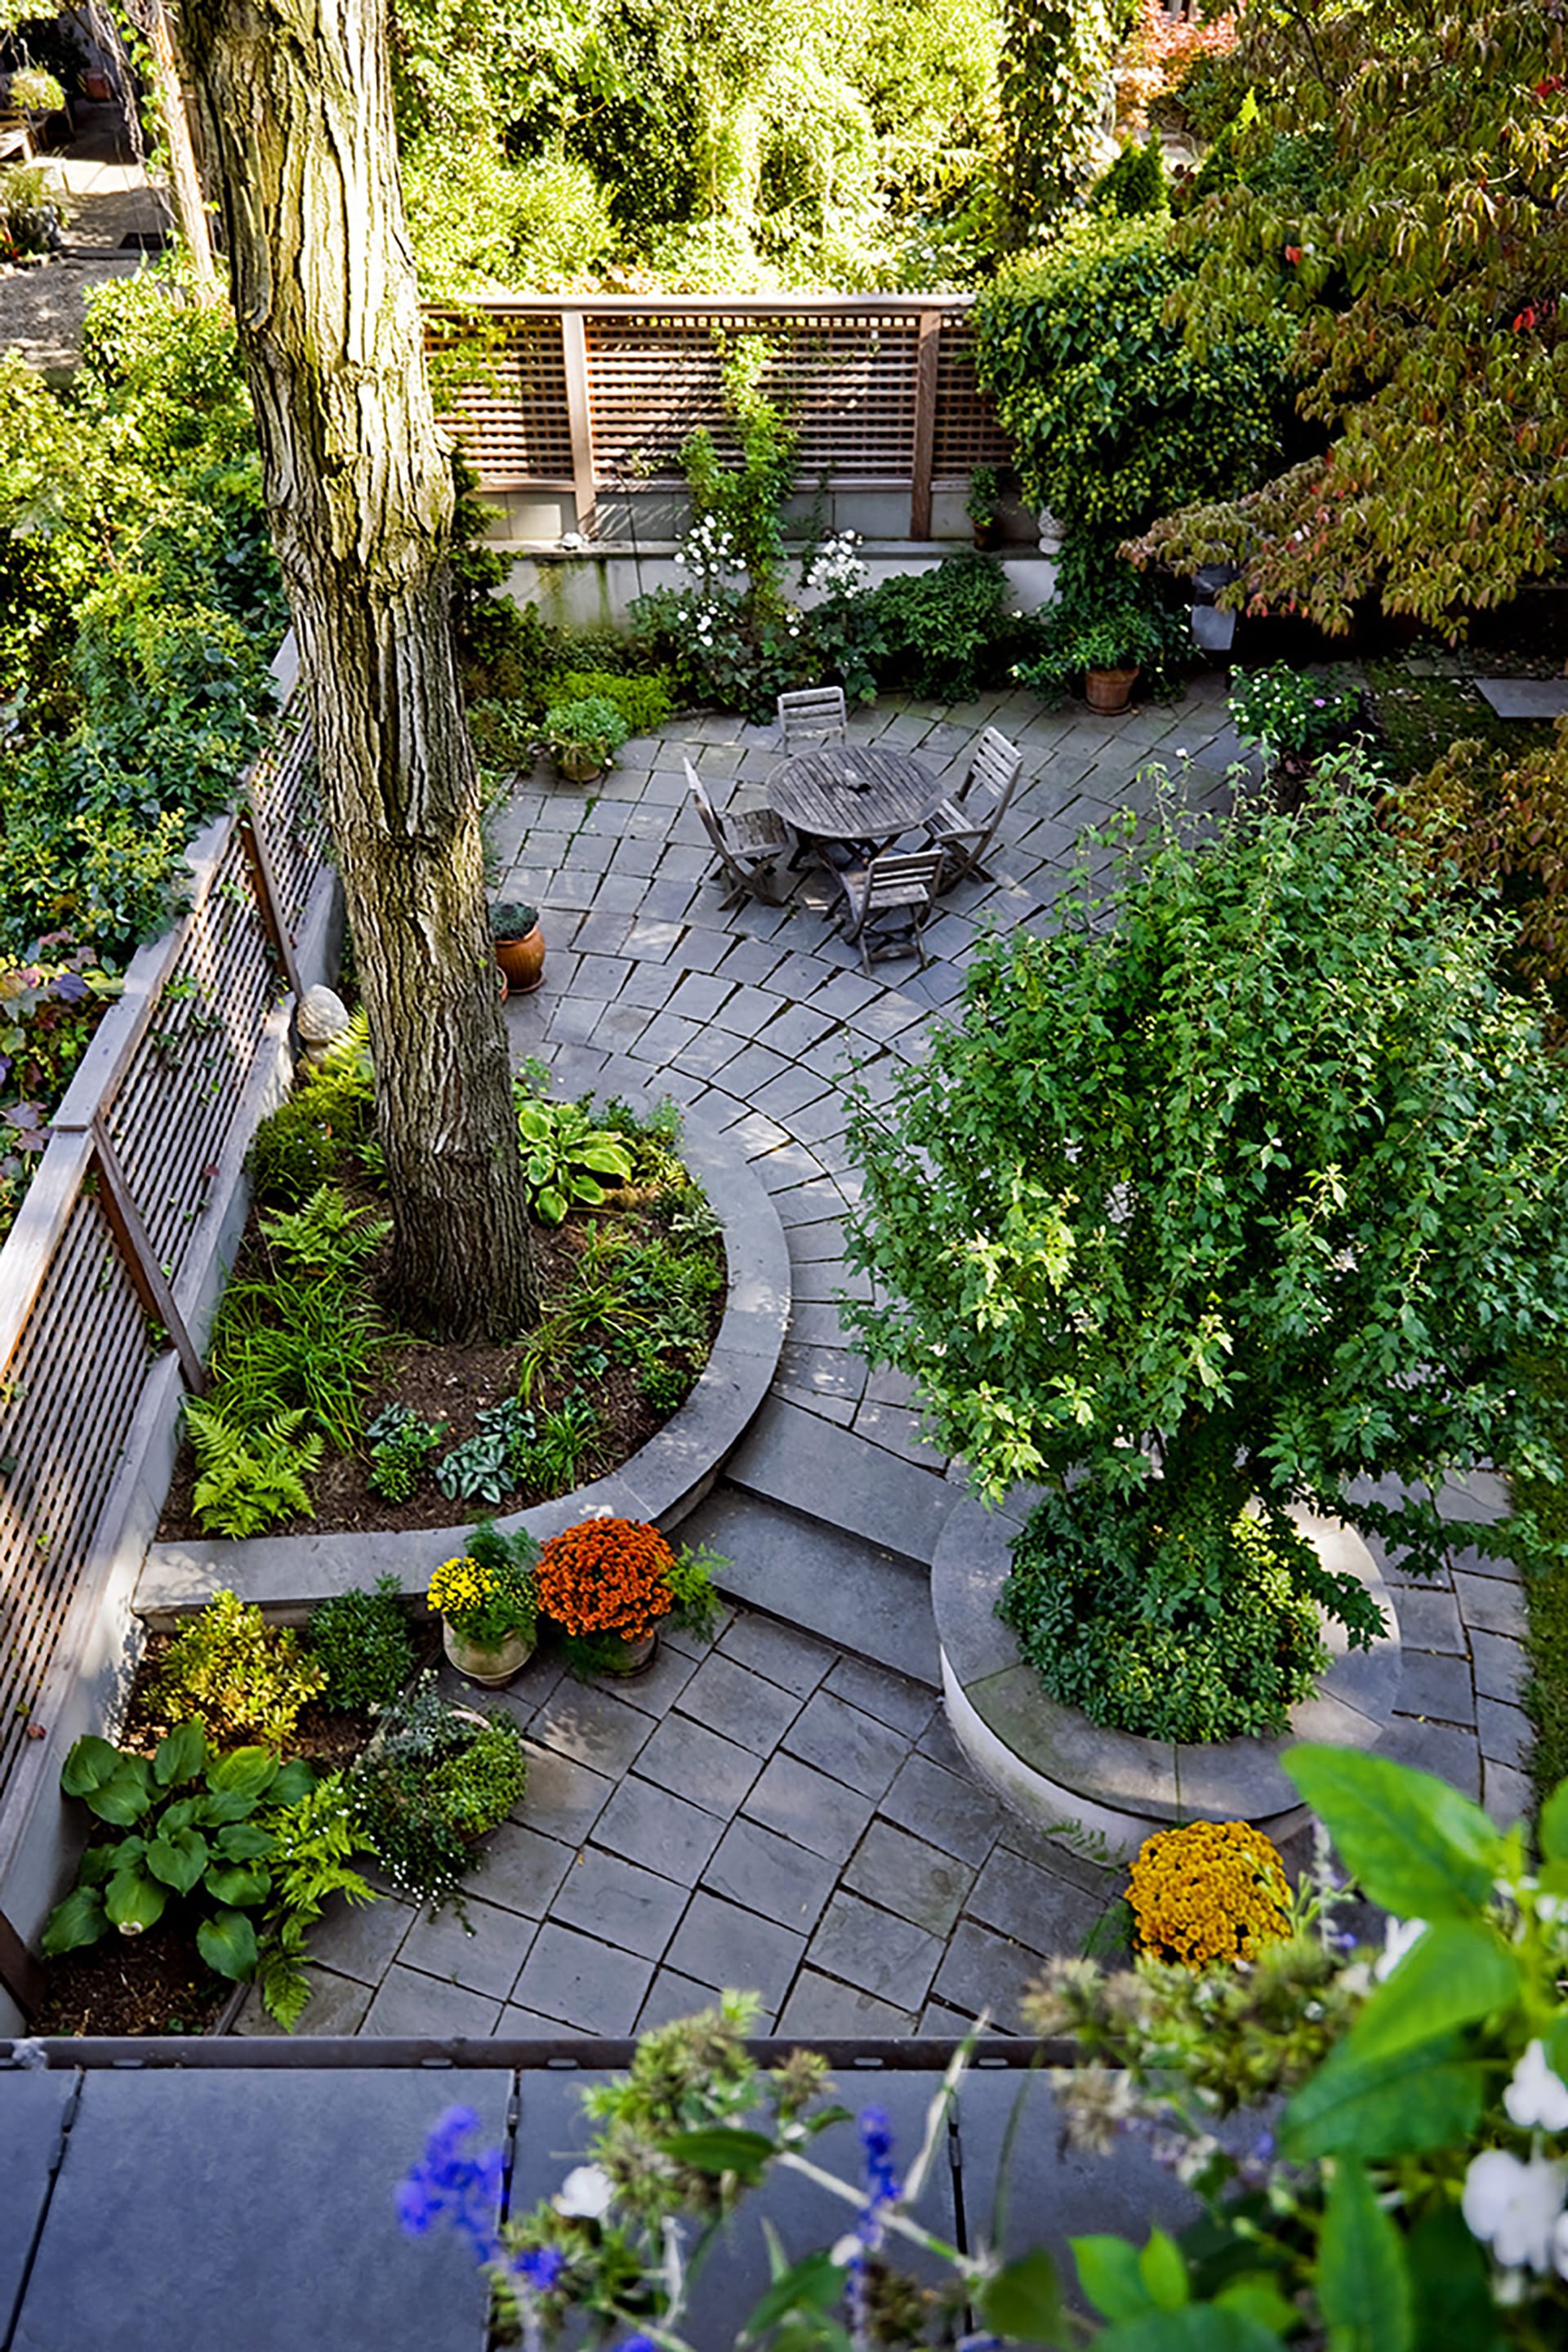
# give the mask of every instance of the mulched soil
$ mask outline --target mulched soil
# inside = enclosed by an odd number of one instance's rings
[[[369,1450],[347,1456],[329,1453],[309,1482],[314,1507],[310,1515],[279,1521],[265,1530],[268,1536],[338,1531],[419,1529],[471,1522],[482,1515],[520,1511],[617,1467],[652,1437],[670,1416],[647,1405],[636,1369],[611,1361],[601,1374],[590,1377],[570,1360],[540,1377],[531,1400],[536,1413],[553,1410],[575,1391],[584,1394],[599,1416],[600,1433],[592,1455],[566,1485],[518,1487],[499,1504],[458,1502],[440,1494],[428,1466],[414,1496],[404,1505],[392,1504],[368,1488]],[[448,1424],[440,1453],[476,1433],[479,1413],[515,1393],[521,1349],[519,1343],[407,1341],[392,1349],[363,1413],[367,1425],[388,1402],[400,1402],[426,1420]],[[545,1317],[570,1288],[574,1265],[593,1229],[590,1216],[579,1213],[560,1229],[534,1228],[533,1236]],[[187,1443],[181,1449],[158,1534],[163,1540],[201,1538],[203,1532],[190,1505],[196,1467]],[[236,1273],[264,1276],[273,1269],[253,1213]],[[635,1207],[614,1213],[638,1236],[661,1229]],[[711,1304],[708,1340],[710,1349],[722,1318],[725,1290],[721,1284]],[[371,1265],[372,1289],[385,1284],[385,1257]]]

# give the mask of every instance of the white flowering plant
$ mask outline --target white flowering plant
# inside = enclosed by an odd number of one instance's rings
[[[500,2158],[462,2155],[458,2116],[445,2118],[399,2197],[405,2229],[448,2219],[472,2241],[529,2352],[559,2340],[587,2315],[621,2352],[686,2352],[689,2284],[731,2214],[776,2168],[810,2180],[847,2207],[846,2231],[790,2264],[775,2240],[774,2279],[762,2306],[737,2318],[736,2343],[798,2352],[938,2345],[981,2352],[1009,2343],[1128,2352],[1546,2352],[1568,2338],[1568,1781],[1542,1811],[1538,1855],[1446,1782],[1366,1753],[1306,1745],[1287,1753],[1286,1769],[1326,1830],[1287,1940],[1247,1963],[1202,1972],[1148,1960],[1110,1978],[1086,1961],[1058,1962],[1031,2007],[1038,2032],[1077,2037],[1082,2063],[1050,2078],[1075,2141],[1100,2153],[1134,2136],[1201,2194],[1205,2212],[1179,2240],[1155,2228],[1142,2246],[1105,2233],[1070,2241],[1083,2317],[1065,2303],[1055,2263],[1042,2247],[1006,2261],[978,2227],[961,2249],[936,2239],[914,2211],[968,2054],[958,2048],[917,2150],[898,2151],[880,2109],[859,2114],[859,2179],[838,2179],[811,2149],[817,2132],[846,2117],[809,2051],[763,2074],[745,2048],[756,2005],[744,1997],[645,2037],[630,2073],[584,2095],[601,2127],[588,2156],[532,2213],[497,2223]],[[1340,1924],[1350,1891],[1331,1868],[1329,1838],[1363,1894],[1392,1913],[1380,1953],[1359,1948]],[[1247,2136],[1215,2126],[1270,2105],[1274,2128]]]
[[[1243,742],[1257,742],[1270,761],[1289,757],[1308,762],[1355,738],[1361,717],[1360,697],[1338,669],[1321,673],[1279,664],[1258,670],[1236,673],[1228,699],[1229,714]]]

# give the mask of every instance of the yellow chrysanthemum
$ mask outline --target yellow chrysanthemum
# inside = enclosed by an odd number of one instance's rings
[[[1163,1961],[1181,1961],[1194,1969],[1256,1958],[1260,1949],[1289,1936],[1290,1895],[1281,1857],[1271,1842],[1248,1823],[1195,1822],[1152,1835],[1142,1845],[1132,1869],[1129,1892],[1141,1949]]]
[[[494,1580],[489,1570],[465,1555],[447,1561],[435,1570],[429,1583],[427,1598],[431,1610],[452,1622],[483,1606],[492,1592]]]

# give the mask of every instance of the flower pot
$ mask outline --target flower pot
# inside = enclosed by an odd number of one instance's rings
[[[537,922],[531,930],[521,939],[494,940],[497,962],[505,978],[509,993],[529,993],[541,985],[545,956],[545,944],[542,928]]]
[[[585,752],[559,752],[555,754],[555,764],[558,773],[563,780],[584,784],[595,780],[604,772],[604,761]]]
[[[446,1620],[441,1621],[445,1654],[455,1669],[466,1678],[487,1688],[500,1687],[513,1680],[530,1660],[534,1647],[532,1640],[514,1632],[498,1646],[489,1649],[469,1642]]]
[[[1002,525],[998,520],[985,524],[972,523],[972,536],[974,548],[981,551],[992,551],[1003,543]]]
[[[1135,664],[1112,669],[1090,668],[1085,675],[1085,699],[1089,709],[1102,715],[1118,715],[1130,706],[1132,687],[1139,674],[1140,666]]]
[[[651,1668],[657,1654],[659,1634],[657,1627],[641,1636],[606,1634],[599,1637],[602,1654],[599,1662],[600,1671],[622,1679],[638,1675]]]

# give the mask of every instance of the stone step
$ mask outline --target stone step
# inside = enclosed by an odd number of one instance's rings
[[[802,1408],[773,1396],[763,1408],[725,1467],[726,1480],[749,1494],[928,1567],[945,1521],[964,1492],[933,1472],[906,1461]]]
[[[926,1576],[911,1560],[817,1519],[807,1519],[773,1503],[739,1490],[725,1480],[682,1522],[679,1535],[685,1544],[708,1544],[730,1564],[714,1580],[728,1597],[933,1688],[941,1686],[938,1649]]]

